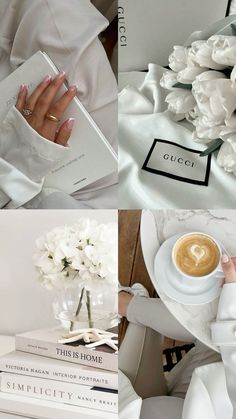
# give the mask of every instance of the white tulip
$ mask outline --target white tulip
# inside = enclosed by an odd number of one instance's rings
[[[221,132],[221,138],[224,139],[230,134],[235,133],[236,133],[236,116],[234,113],[229,120],[226,120],[225,125],[222,129]]]
[[[220,138],[222,130],[222,125],[209,126],[209,125],[201,123],[201,118],[199,118],[198,123],[194,124],[196,128],[193,134],[193,140],[196,142],[202,143],[206,144],[215,139]]]
[[[200,112],[203,116],[207,117],[209,121],[215,125],[223,125],[226,119],[230,118],[236,108],[236,83],[235,83],[228,79],[215,79],[211,80],[207,80],[203,81],[195,80],[193,83],[193,87],[192,92],[195,99]]]
[[[204,67],[200,67],[196,65],[191,64],[186,67],[186,68],[182,70],[178,73],[177,78],[178,82],[185,84],[192,84],[196,77],[207,71],[208,69]]]
[[[199,40],[192,43],[191,47],[188,52],[188,56],[190,60],[201,67],[203,67],[215,70],[221,70],[227,67],[227,65],[224,65],[216,63],[212,58],[213,47],[207,41],[201,40]]]
[[[168,94],[165,100],[168,104],[168,109],[175,114],[184,114],[188,112],[194,108],[196,104],[195,100],[191,92],[191,91],[183,89],[176,88],[175,90]]]
[[[224,143],[221,147],[217,157],[217,161],[220,166],[224,168],[225,171],[229,173],[233,173],[236,177],[236,136],[235,134],[225,142]]]
[[[188,53],[187,48],[186,48],[182,46],[174,46],[173,52],[172,53],[169,57],[169,66],[173,71],[178,72],[184,69],[187,65],[187,61]]]
[[[198,110],[197,104],[195,107],[186,114],[186,118],[190,123],[191,121],[194,125],[194,122],[195,120],[200,117],[199,108]]]
[[[177,113],[172,112],[169,110],[166,111],[166,112],[172,121],[177,122],[184,120],[186,118],[186,114],[184,113],[179,114]]]
[[[219,79],[225,79],[227,78],[225,74],[221,72],[217,71],[206,71],[196,77],[196,80],[199,81],[203,81]]]
[[[203,115],[200,111],[197,105],[192,112],[189,113],[189,122],[190,122],[194,125],[196,129],[194,133],[193,134],[193,139],[198,142],[206,143],[221,136],[222,129],[225,127],[224,123],[218,123],[213,119],[209,119],[207,115]]]
[[[212,49],[212,59],[217,63],[227,66],[234,66],[236,63],[236,37],[234,36],[215,35],[211,37],[210,37],[208,41],[207,40],[208,44]]]
[[[160,83],[161,87],[162,87],[169,90],[173,90],[173,86],[178,82],[177,79],[177,73],[173,71],[169,70],[165,71],[160,81]]]

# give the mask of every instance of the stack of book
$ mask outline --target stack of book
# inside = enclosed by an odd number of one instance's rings
[[[41,419],[118,419],[118,357],[114,350],[106,345],[99,346],[94,349],[87,349],[83,341],[66,344],[57,344],[63,333],[62,329],[43,329],[16,335],[16,350],[0,358],[0,411],[26,417]]]

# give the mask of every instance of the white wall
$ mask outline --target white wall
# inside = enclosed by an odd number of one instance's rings
[[[128,0],[118,0],[120,6],[124,10],[120,16],[119,66],[120,71],[141,70],[147,70],[149,62],[164,66],[168,66],[168,58],[173,49],[173,45],[183,45],[192,32],[202,30],[217,21],[224,18],[227,10],[228,0]],[[126,38],[124,42],[124,35]]]
[[[101,222],[113,222],[117,220],[117,211],[113,210],[16,210],[14,211],[0,211],[0,334],[6,334],[11,335],[23,331],[39,327],[43,327],[54,323],[54,320],[51,309],[51,302],[52,294],[40,286],[36,279],[36,273],[32,261],[32,256],[35,251],[35,239],[54,227],[68,223],[73,223],[80,217],[89,217],[97,220]]]

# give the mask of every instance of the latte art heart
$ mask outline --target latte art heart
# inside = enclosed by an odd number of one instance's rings
[[[203,247],[195,244],[191,246],[190,251],[195,259],[196,259],[196,260],[197,265],[206,254],[206,249]]]
[[[219,263],[220,259],[220,252],[218,247],[214,240],[206,235],[202,234],[189,234],[179,239],[175,245],[174,252],[174,257],[176,264],[181,271],[186,274],[193,277],[199,277],[208,275],[215,270]]]

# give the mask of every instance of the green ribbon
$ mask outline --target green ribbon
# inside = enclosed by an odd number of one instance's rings
[[[179,83],[177,83],[174,85],[172,86],[175,88],[179,88],[187,90],[192,90],[192,84],[186,84],[178,82]]]
[[[224,142],[222,139],[218,138],[209,143],[207,149],[200,153],[200,157],[204,157],[209,155],[216,151],[221,147]]]

